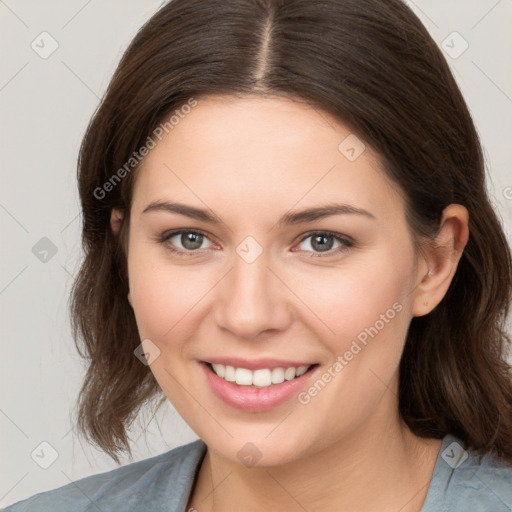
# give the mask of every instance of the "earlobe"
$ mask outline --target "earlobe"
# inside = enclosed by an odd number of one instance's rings
[[[453,204],[444,209],[438,234],[432,244],[426,251],[424,265],[419,267],[419,283],[415,289],[412,312],[414,316],[423,316],[428,314],[440,303],[447,292],[455,274],[459,262],[469,238],[469,215],[467,209],[461,205]]]
[[[119,209],[113,208],[111,211],[110,224],[113,234],[117,236],[119,232],[122,222],[124,215],[123,211]]]

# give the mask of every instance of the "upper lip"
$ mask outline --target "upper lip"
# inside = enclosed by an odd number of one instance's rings
[[[314,362],[300,362],[289,360],[273,359],[269,358],[251,359],[251,360],[233,357],[214,357],[203,360],[203,362],[214,364],[221,364],[227,366],[232,366],[236,368],[243,368],[251,370],[266,369],[272,369],[280,367],[284,368],[293,367],[297,368],[303,366],[309,366],[315,364]]]

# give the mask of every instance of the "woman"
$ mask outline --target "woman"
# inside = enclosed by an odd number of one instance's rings
[[[159,394],[171,403],[201,439],[170,452],[34,496],[6,510],[193,510],[202,511],[257,510],[373,511],[508,510],[512,505],[512,384],[504,323],[509,308],[512,277],[510,249],[486,193],[481,147],[468,109],[441,53],[415,15],[400,0],[237,0],[172,0],[143,27],[127,50],[87,131],[80,151],[79,176],[85,259],[73,291],[72,311],[78,348],[91,363],[80,396],[79,429],[113,458],[129,448],[126,431],[141,406]]]

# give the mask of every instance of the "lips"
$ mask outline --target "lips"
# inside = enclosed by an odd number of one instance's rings
[[[205,377],[207,385],[220,400],[229,406],[249,412],[263,412],[277,407],[298,394],[318,372],[319,365],[315,363],[286,361],[282,360],[255,360],[251,361],[236,359],[212,359],[207,362],[203,361],[199,363]],[[290,370],[288,378],[279,383],[268,383],[268,373],[274,374],[284,367],[293,369],[293,373],[297,374],[296,369],[307,367],[293,377]],[[212,365],[217,365],[216,371],[219,371],[219,364],[226,371],[228,367],[232,367],[235,379],[230,381],[218,375]],[[261,386],[249,384],[249,378],[253,379],[255,375]],[[265,378],[258,372],[268,372]],[[240,380],[243,384],[237,384],[237,372]],[[232,379],[233,375],[227,375]]]

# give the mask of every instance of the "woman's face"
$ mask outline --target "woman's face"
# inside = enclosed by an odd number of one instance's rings
[[[211,449],[235,462],[273,466],[299,459],[397,421],[398,367],[408,327],[414,312],[415,289],[427,269],[416,257],[405,217],[404,201],[379,168],[378,159],[347,128],[325,113],[292,101],[248,96],[242,99],[215,97],[200,100],[148,154],[137,174],[130,217],[128,253],[129,297],[152,371],[161,388],[183,418]],[[308,371],[300,376],[286,368],[308,366]],[[221,376],[214,374],[207,362],[214,363]]]

